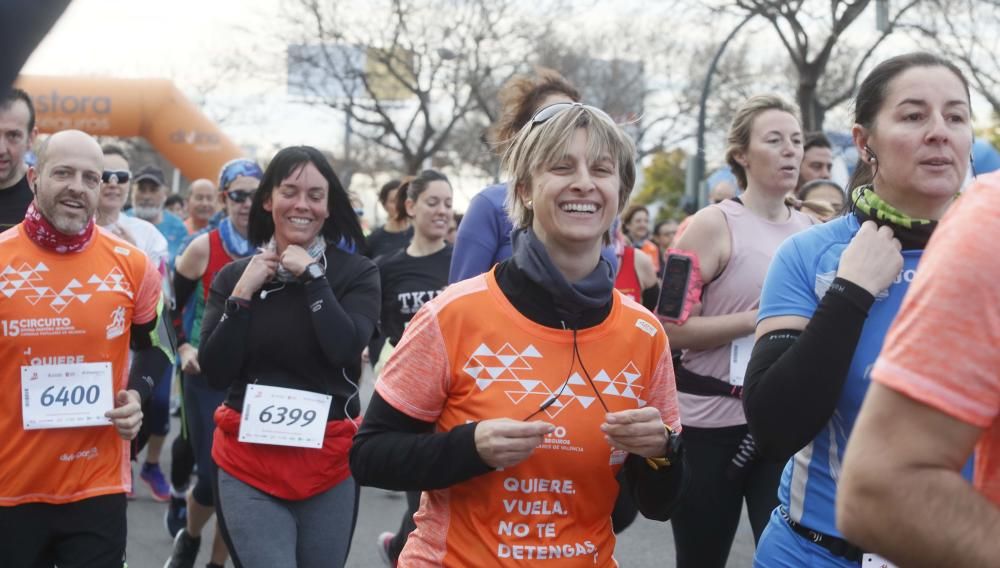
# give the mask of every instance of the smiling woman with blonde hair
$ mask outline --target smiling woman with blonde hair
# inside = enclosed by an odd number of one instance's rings
[[[624,467],[640,511],[652,518],[666,520],[676,502],[684,476],[676,430],[679,426],[669,345],[657,320],[641,306],[612,289],[613,269],[600,255],[613,221],[627,200],[635,179],[635,145],[603,111],[577,103],[560,103],[540,109],[520,131],[503,159],[509,181],[507,203],[514,226],[513,256],[488,273],[454,284],[418,311],[385,367],[351,454],[351,468],[360,483],[390,489],[423,491],[415,527],[400,557],[400,565],[471,566],[508,566],[514,558],[580,559],[600,567],[616,566],[611,516],[618,490],[616,474]],[[522,534],[528,523],[542,528]]]

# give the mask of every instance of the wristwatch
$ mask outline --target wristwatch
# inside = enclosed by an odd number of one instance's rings
[[[224,311],[225,315],[232,315],[240,311],[247,310],[250,306],[250,302],[242,298],[238,298],[231,295],[225,302]]]
[[[646,458],[646,462],[652,470],[657,470],[670,467],[673,461],[677,460],[681,451],[681,439],[678,433],[674,432],[668,425],[664,424],[667,436],[667,451],[666,456],[657,458]]]
[[[325,272],[319,264],[315,262],[306,266],[299,278],[304,282],[309,282],[325,277]]]

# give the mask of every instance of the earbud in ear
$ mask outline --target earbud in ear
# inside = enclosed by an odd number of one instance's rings
[[[866,160],[868,161],[872,161],[875,157],[875,155],[872,149],[867,145],[865,145],[864,150],[866,154]]]

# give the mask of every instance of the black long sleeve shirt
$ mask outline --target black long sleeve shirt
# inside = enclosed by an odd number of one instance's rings
[[[334,397],[329,416],[330,420],[356,416],[361,409],[356,395],[361,368],[360,354],[370,338],[378,320],[381,300],[377,268],[369,259],[329,246],[326,251],[326,276],[304,284],[298,281],[268,283],[251,298],[249,307],[226,313],[226,302],[250,261],[248,257],[229,264],[219,272],[212,285],[202,324],[199,363],[210,384],[216,389],[228,388],[225,404],[241,412],[246,385],[252,383],[326,393]]]

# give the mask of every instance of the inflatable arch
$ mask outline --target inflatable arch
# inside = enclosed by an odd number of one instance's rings
[[[32,97],[36,111],[36,124],[40,133],[50,133],[66,129],[79,129],[95,136],[143,137],[189,180],[200,178],[217,180],[222,165],[229,160],[243,156],[243,152],[168,80],[148,79],[82,78],[21,75],[16,84]]]

